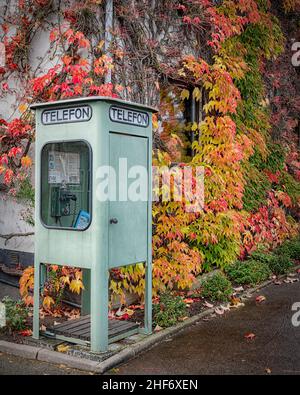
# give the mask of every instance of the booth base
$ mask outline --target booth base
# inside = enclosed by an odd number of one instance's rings
[[[55,338],[79,344],[85,344],[90,343],[90,338],[91,326],[90,315],[84,316],[78,319],[71,320],[55,326],[47,328],[46,335],[54,336]],[[108,323],[109,339],[109,343],[112,343],[118,341],[127,337],[139,333],[139,324],[131,322],[126,321],[114,320],[109,320]]]

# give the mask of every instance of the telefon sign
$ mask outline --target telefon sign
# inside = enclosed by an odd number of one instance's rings
[[[135,126],[148,128],[149,124],[149,114],[145,112],[132,110],[125,107],[117,106],[111,106],[109,112],[110,120],[113,122],[122,123]]]
[[[43,111],[41,116],[41,120],[43,125],[59,124],[64,123],[85,122],[89,121],[92,117],[92,108],[88,105],[82,105],[84,106],[69,107],[53,109],[48,109]]]

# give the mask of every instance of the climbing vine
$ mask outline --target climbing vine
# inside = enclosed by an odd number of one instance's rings
[[[153,206],[153,284],[155,293],[167,289],[184,289],[190,287],[198,274],[216,267],[224,268],[236,259],[245,257],[257,247],[273,248],[298,231],[300,188],[299,144],[296,131],[299,121],[299,89],[293,88],[296,72],[289,59],[288,34],[285,19],[299,12],[299,0],[285,0],[278,2],[263,0],[227,0],[221,1],[199,0],[179,1],[175,0],[153,1],[115,1],[115,21],[109,53],[104,50],[104,2],[100,0],[70,1],[22,0],[12,13],[7,6],[3,11],[2,36],[7,58],[5,66],[0,68],[1,99],[14,95],[17,103],[12,115],[0,114],[0,173],[9,193],[15,196],[31,174],[32,162],[31,145],[34,140],[34,119],[27,105],[34,101],[43,102],[79,96],[97,95],[123,98],[158,106],[161,112],[154,119],[154,164],[160,166],[184,165],[203,166],[205,173],[205,197],[203,210],[192,214],[185,209],[186,202],[166,201],[160,196]],[[144,287],[144,265],[127,268],[112,272],[111,289],[115,294],[122,294],[124,289],[142,296]],[[42,60],[34,70],[29,60],[36,36],[43,29],[47,31],[48,41],[46,57],[53,65],[46,69]],[[200,108],[198,118],[192,122],[183,116],[192,99]],[[27,272],[22,289],[25,296],[32,284],[28,279],[32,273]],[[72,272],[68,280],[81,282],[80,276]],[[112,72],[112,83],[105,83],[107,72]],[[46,302],[47,307],[52,304],[48,291]]]

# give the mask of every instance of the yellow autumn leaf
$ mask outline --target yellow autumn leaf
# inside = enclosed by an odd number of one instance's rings
[[[191,129],[194,133],[198,128],[198,126],[197,122],[194,122],[191,128]]]
[[[158,124],[157,115],[155,114],[153,114],[152,119],[153,126],[156,130],[157,129],[159,125]]]
[[[43,307],[47,309],[50,309],[52,304],[54,304],[55,303],[52,297],[48,296],[46,296],[43,301]]]
[[[105,42],[106,41],[102,40],[98,43],[97,48],[99,50],[101,50],[103,47],[105,43]]]
[[[75,293],[80,294],[80,291],[85,289],[84,288],[82,281],[78,278],[73,280],[72,280],[69,287],[71,291]]]
[[[190,92],[188,90],[184,89],[183,89],[180,96],[181,96],[181,98],[183,101],[187,99],[189,99],[190,95]]]
[[[197,101],[199,101],[201,98],[202,94],[201,90],[197,87],[196,87],[193,92],[193,98]]]
[[[67,352],[69,350],[70,346],[62,344],[61,344],[57,347],[57,351],[63,353]]]
[[[64,285],[67,284],[71,285],[70,284],[70,281],[69,276],[65,275],[67,276],[63,276],[60,278]]]

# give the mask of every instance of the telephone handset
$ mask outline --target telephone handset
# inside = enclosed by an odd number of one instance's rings
[[[76,206],[77,196],[68,189],[65,185],[61,186],[52,187],[51,202],[51,216],[57,218],[57,219],[64,216],[68,216],[72,215],[71,208],[71,201],[74,201],[75,209],[74,207],[74,212],[76,212]]]

